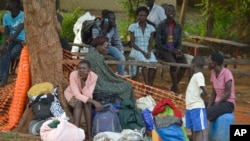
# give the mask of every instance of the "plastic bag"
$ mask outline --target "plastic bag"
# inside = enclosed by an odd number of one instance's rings
[[[74,25],[73,31],[75,34],[74,43],[77,43],[82,44],[81,33],[82,27],[82,23],[87,20],[93,20],[97,17],[91,15],[90,12],[87,12],[79,18],[78,19]],[[74,47],[76,46],[72,46],[72,48]]]
[[[146,108],[150,110],[151,112],[153,110],[156,104],[155,100],[149,95],[148,96],[142,97],[137,100],[136,103],[137,108],[142,109],[140,110],[145,110]]]
[[[40,135],[42,140],[45,141],[83,141],[85,138],[85,134],[83,129],[77,127],[71,123],[65,120],[57,118],[46,121],[46,122],[43,123],[40,129]],[[50,125],[54,120],[58,120],[60,123],[56,126],[58,127],[54,128],[49,127],[49,123]]]
[[[144,121],[146,126],[146,130],[149,131],[153,131],[151,130],[155,129],[155,126],[153,118],[152,113],[149,109],[146,108],[146,109],[142,111],[142,117]]]

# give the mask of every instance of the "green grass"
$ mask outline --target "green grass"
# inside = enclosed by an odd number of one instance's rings
[[[40,141],[40,138],[35,136],[29,135],[22,135],[16,132],[0,132],[0,140],[3,141]]]

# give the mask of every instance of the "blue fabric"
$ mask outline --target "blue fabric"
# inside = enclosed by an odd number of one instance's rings
[[[146,130],[148,131],[152,131],[154,128],[155,130],[155,126],[153,118],[152,113],[150,110],[146,108],[146,109],[142,111],[142,117],[146,126]]]
[[[15,33],[17,28],[20,25],[18,24],[24,23],[24,13],[25,12],[21,11],[20,12],[14,19],[11,15],[11,12],[8,12],[4,15],[3,20],[3,26],[5,27],[7,26],[10,30],[10,35],[14,34]],[[21,32],[20,32],[16,38],[16,39],[21,41],[25,41],[25,32],[23,28]]]
[[[96,112],[96,113],[93,120],[92,129],[92,135],[94,136],[99,133],[102,132],[107,131],[116,132],[120,132],[122,130],[118,116],[112,104],[108,104],[104,105],[104,110],[100,112]]]
[[[169,126],[168,127],[156,129],[157,133],[158,133],[162,140],[163,141],[184,141],[186,140],[181,127],[175,124]]]
[[[116,47],[110,46],[108,50],[108,55],[109,55],[113,56],[116,60],[121,61],[126,61],[125,57]],[[124,75],[125,65],[118,64],[120,65],[117,65],[118,74],[123,75]]]
[[[1,72],[0,76],[1,76],[3,80],[8,80],[8,76],[9,72],[10,61],[13,60],[19,56],[21,51],[22,47],[21,43],[16,42],[12,42],[14,43],[9,44],[7,48],[7,51],[5,55],[1,56],[0,61],[0,74]]]
[[[234,123],[234,114],[232,113],[226,113],[228,114],[224,114],[219,117],[215,120],[211,122],[210,122],[209,126],[208,135],[208,140],[211,141],[229,141],[230,133],[230,125]]]
[[[206,129],[208,127],[207,120],[206,112],[205,108],[197,108],[190,110],[186,110],[186,128],[191,129],[194,131],[200,131]]]

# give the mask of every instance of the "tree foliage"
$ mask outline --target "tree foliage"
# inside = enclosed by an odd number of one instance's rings
[[[216,37],[221,38],[225,38],[247,42],[247,37],[249,37],[250,33],[250,4],[250,0],[227,0],[223,1],[224,3],[220,1],[212,0],[201,0],[200,4],[195,5],[201,9],[201,13],[204,18],[201,25],[202,26],[204,30],[201,30],[200,34],[203,35],[210,35]]]

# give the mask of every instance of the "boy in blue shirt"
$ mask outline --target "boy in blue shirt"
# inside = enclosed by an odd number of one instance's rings
[[[24,13],[21,9],[21,4],[20,0],[7,0],[6,5],[6,10],[10,10],[4,14],[3,21],[4,32],[5,40],[3,44],[0,48],[0,57],[1,61],[0,66],[0,73],[1,71],[0,77],[1,81],[0,83],[0,87],[4,87],[7,84],[8,80],[8,76],[10,63],[11,61],[16,59],[20,54],[22,48],[22,44],[25,40],[24,23]]]

